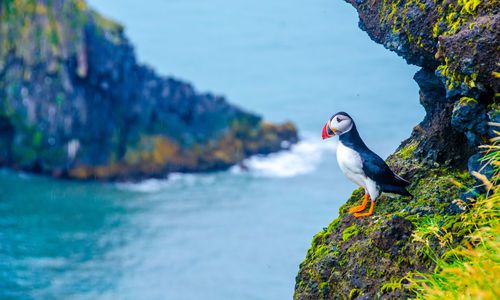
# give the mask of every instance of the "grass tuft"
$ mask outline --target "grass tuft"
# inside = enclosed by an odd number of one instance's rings
[[[417,299],[500,299],[500,237],[500,187],[499,183],[500,147],[497,143],[498,139],[494,139],[492,145],[481,146],[486,153],[483,160],[494,167],[495,171],[491,179],[479,173],[473,175],[485,184],[484,185],[489,192],[474,199],[467,212],[460,215],[453,226],[448,229],[431,220],[422,223],[413,235],[413,240],[422,244],[426,255],[435,262],[436,268],[433,274],[414,273],[410,277],[410,289],[414,291]],[[438,254],[429,246],[436,241],[440,244],[442,250]],[[457,246],[456,241],[460,241]]]

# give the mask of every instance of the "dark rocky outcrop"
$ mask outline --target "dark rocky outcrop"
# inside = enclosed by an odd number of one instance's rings
[[[226,168],[250,155],[282,150],[283,141],[296,142],[297,131],[291,123],[276,126],[263,122],[259,116],[244,111],[230,104],[221,96],[197,92],[190,84],[176,79],[159,76],[154,70],[137,62],[133,48],[125,36],[121,25],[105,18],[88,8],[83,0],[0,0],[0,165],[62,177],[85,179],[118,179],[160,176],[172,171],[206,171]]]
[[[360,19],[359,26],[376,42],[401,56],[409,63],[423,67],[414,77],[420,88],[420,101],[426,112],[424,120],[414,128],[410,138],[404,141],[394,154],[388,158],[389,165],[411,183],[409,190],[414,195],[413,199],[384,194],[378,199],[374,218],[356,219],[347,213],[348,208],[361,200],[363,191],[357,189],[340,211],[340,216],[315,237],[297,276],[294,299],[402,299],[411,295],[411,291],[405,288],[406,276],[411,272],[433,272],[435,265],[425,252],[430,247],[435,256],[445,251],[439,243],[423,246],[412,235],[416,227],[430,221],[444,232],[453,230],[456,214],[467,213],[466,205],[457,205],[457,198],[467,203],[479,193],[484,193],[484,189],[467,190],[463,187],[477,185],[468,172],[478,171],[488,176],[491,171],[478,161],[483,156],[477,148],[495,135],[487,122],[500,122],[500,110],[498,105],[499,81],[499,61],[500,6],[497,0],[348,0],[358,12]],[[455,239],[452,243],[461,243]]]

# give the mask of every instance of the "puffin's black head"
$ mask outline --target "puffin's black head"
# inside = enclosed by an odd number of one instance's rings
[[[322,138],[325,139],[332,137],[336,135],[341,135],[347,132],[353,128],[354,122],[348,114],[344,112],[338,112],[331,117],[326,123],[323,128],[322,133]]]

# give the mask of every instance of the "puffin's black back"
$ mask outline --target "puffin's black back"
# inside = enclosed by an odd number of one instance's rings
[[[383,192],[387,192],[394,193],[406,196],[413,196],[404,188],[409,185],[409,182],[405,180],[393,172],[385,162],[384,160],[371,150],[369,149],[361,138],[353,120],[353,127],[347,132],[339,136],[339,140],[345,146],[350,148],[359,153],[361,157],[363,170],[368,177],[376,182],[380,187]],[[347,113],[336,113],[339,114],[343,114],[352,119]]]

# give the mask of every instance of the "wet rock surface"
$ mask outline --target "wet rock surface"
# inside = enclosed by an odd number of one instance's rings
[[[127,39],[121,25],[105,18],[88,8],[83,0],[23,1],[2,1],[0,5],[0,150],[0,165],[60,177],[83,179],[133,179],[163,175],[175,171],[206,171],[224,169],[253,154],[274,152],[283,149],[284,141],[297,142],[297,132],[292,124],[275,125],[264,123],[260,117],[228,103],[224,97],[196,91],[189,83],[174,78],[160,76],[153,69],[137,62],[133,47]]]

